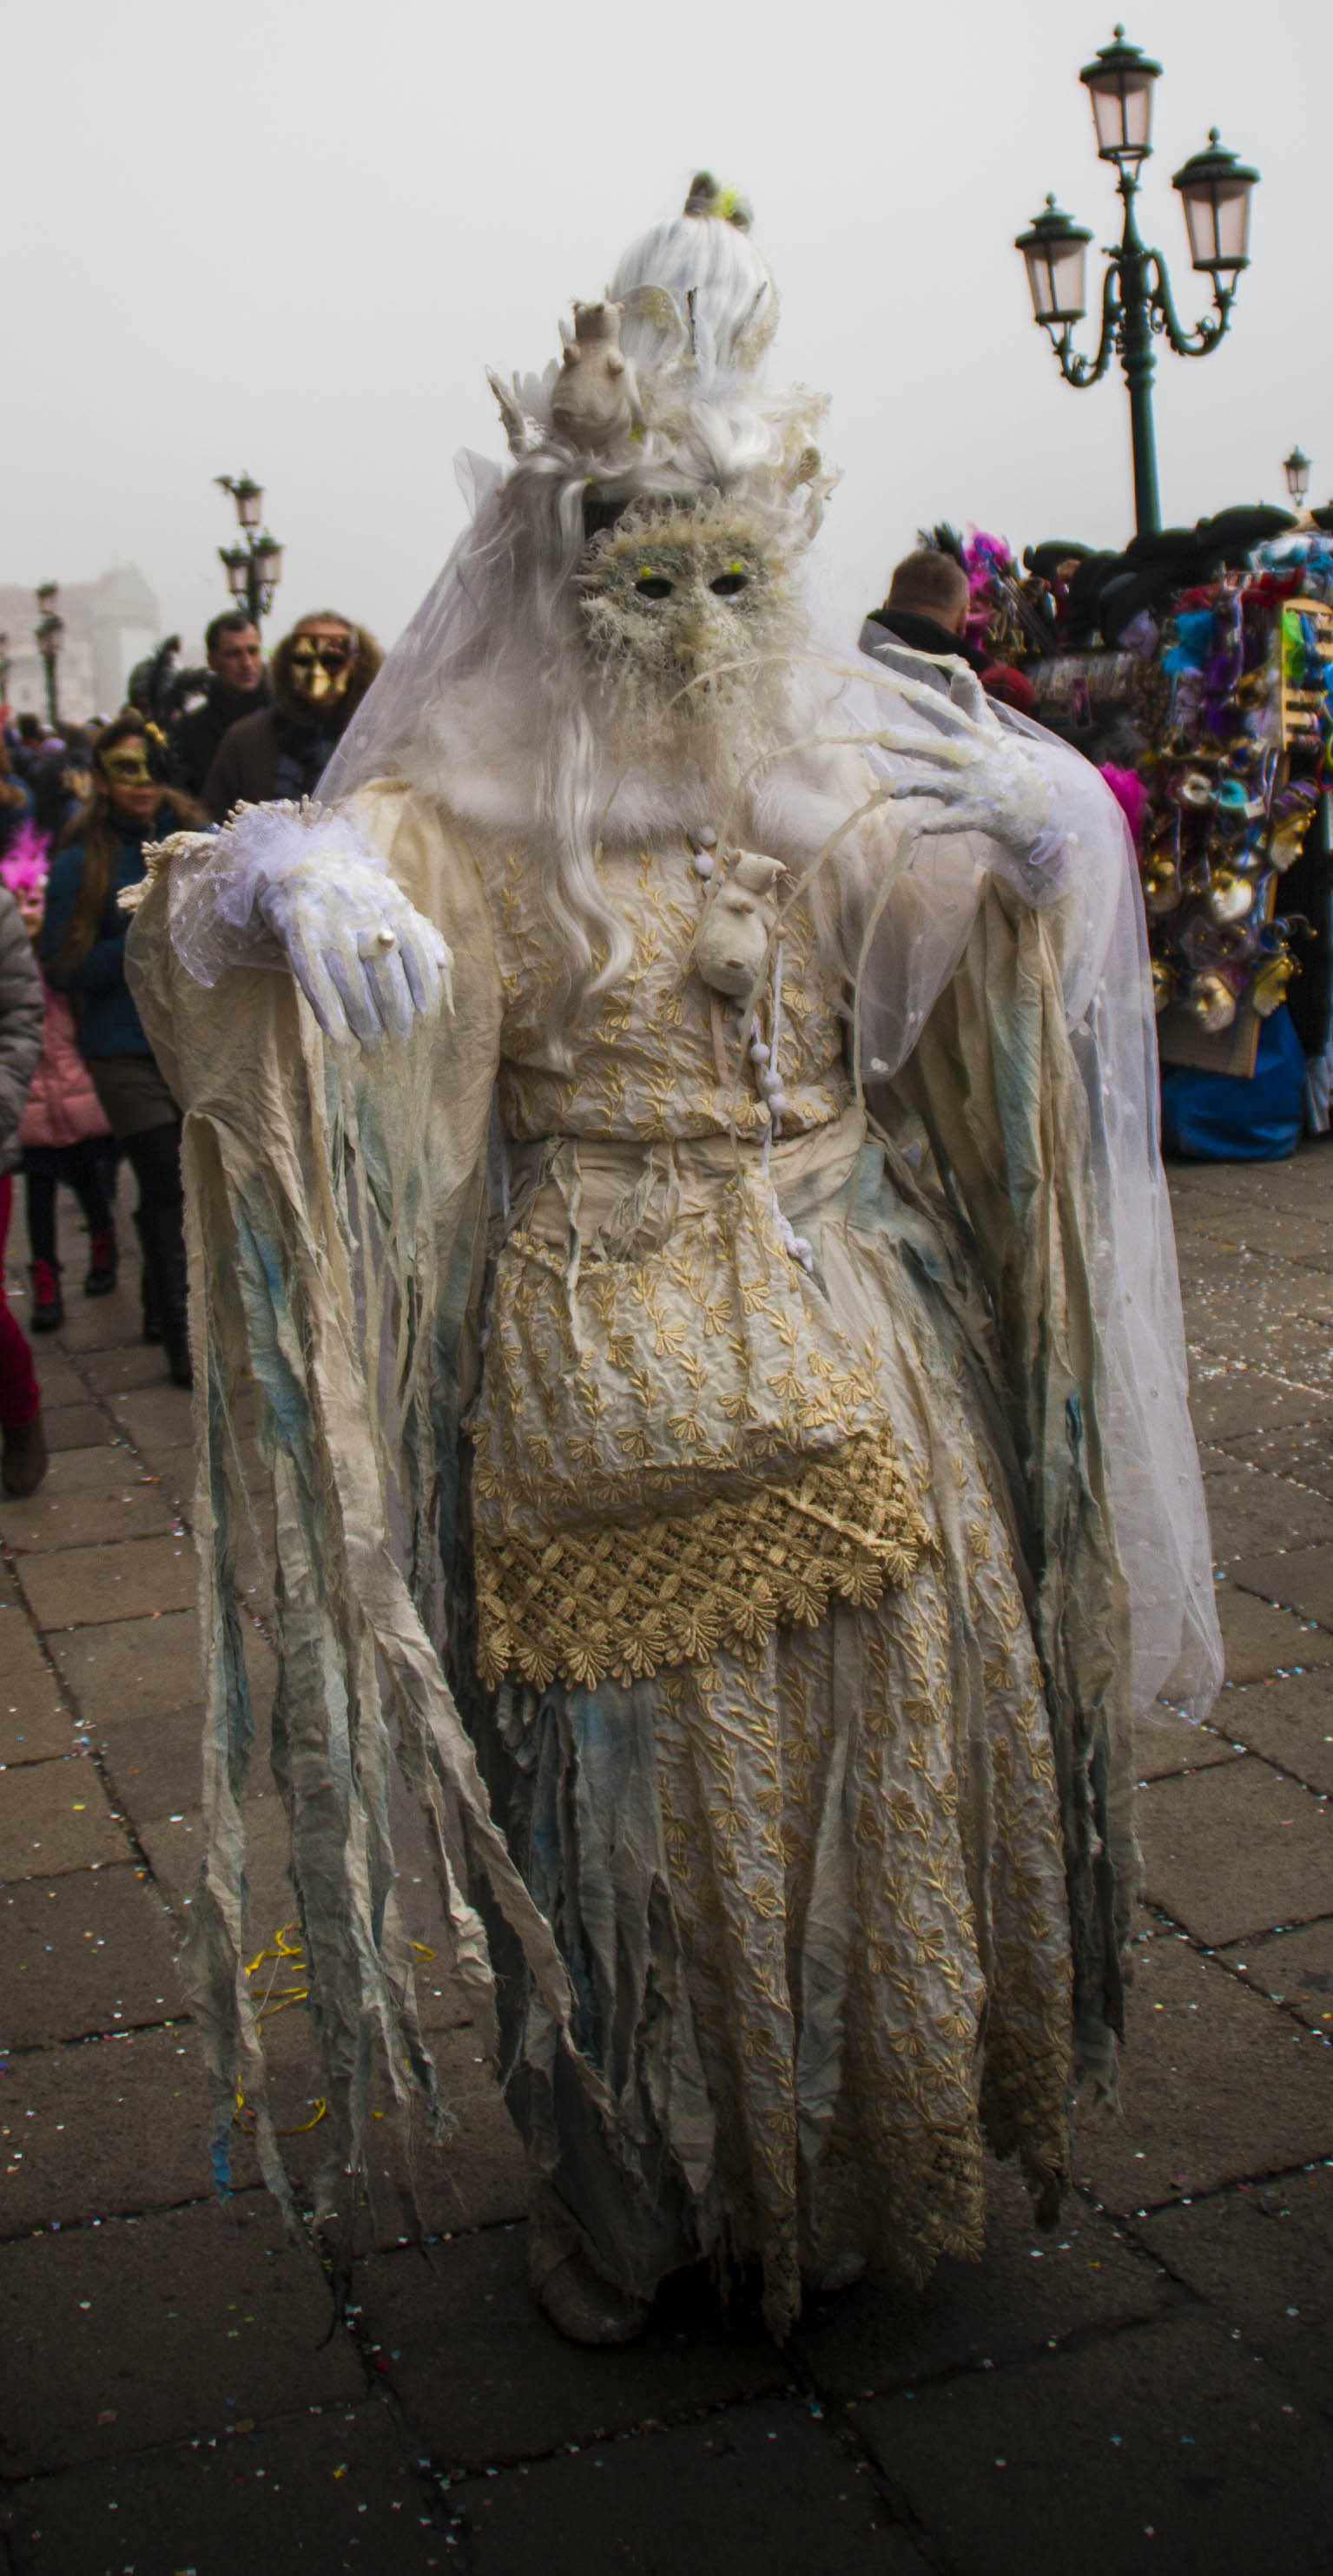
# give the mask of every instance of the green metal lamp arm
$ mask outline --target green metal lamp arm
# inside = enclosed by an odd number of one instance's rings
[[[1202,319],[1191,333],[1182,326],[1174,304],[1167,267],[1160,253],[1153,249],[1143,253],[1143,273],[1152,330],[1166,338],[1175,355],[1208,355],[1226,335],[1235,288],[1214,277],[1214,316]]]
[[[1067,324],[1057,339],[1052,331],[1052,343],[1064,380],[1076,389],[1084,389],[1099,382],[1106,373],[1119,342],[1124,312],[1119,254],[1111,253],[1103,283],[1101,333],[1095,357],[1088,357],[1072,347],[1072,326]]]

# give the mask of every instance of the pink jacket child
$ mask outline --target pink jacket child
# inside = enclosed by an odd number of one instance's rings
[[[31,1327],[36,1332],[56,1330],[64,1314],[56,1246],[56,1192],[62,1180],[75,1192],[90,1233],[90,1258],[83,1292],[90,1297],[111,1293],[117,1279],[117,1245],[107,1184],[114,1186],[114,1146],[79,1047],[72,1001],[46,986],[44,1050],[31,1084],[18,1133],[25,1179],[32,1285]],[[14,894],[31,940],[38,942],[43,921],[49,853],[45,837],[25,824],[0,862],[0,879]]]

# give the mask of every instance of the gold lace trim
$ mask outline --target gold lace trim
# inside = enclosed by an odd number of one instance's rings
[[[834,1459],[812,1463],[793,1483],[756,1486],[634,1525],[590,1522],[530,1543],[520,1536],[477,1537],[478,1659],[482,1679],[492,1687],[511,1671],[538,1688],[556,1678],[591,1687],[609,1675],[624,1685],[674,1664],[706,1664],[719,1649],[752,1654],[777,1625],[818,1625],[833,1598],[868,1607],[890,1586],[907,1582],[933,1541],[885,1430],[857,1435]]]

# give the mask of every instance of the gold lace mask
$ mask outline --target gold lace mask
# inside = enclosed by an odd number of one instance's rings
[[[287,660],[287,675],[294,693],[313,706],[334,702],[345,694],[351,678],[355,649],[351,639],[301,635],[296,638]]]
[[[99,765],[107,779],[117,786],[136,788],[156,785],[145,746],[140,743],[127,743],[113,748],[101,758]]]

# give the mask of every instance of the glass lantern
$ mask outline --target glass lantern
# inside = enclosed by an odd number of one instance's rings
[[[1163,68],[1125,40],[1123,26],[1116,25],[1113,43],[1100,49],[1094,61],[1083,68],[1079,76],[1091,96],[1099,155],[1120,167],[1139,163],[1150,154],[1153,88]]]
[[[1069,326],[1081,319],[1086,309],[1085,270],[1086,246],[1093,236],[1058,208],[1053,195],[1048,195],[1044,209],[1035,217],[1028,231],[1016,238],[1015,246],[1024,255],[1035,320],[1050,330]]]

